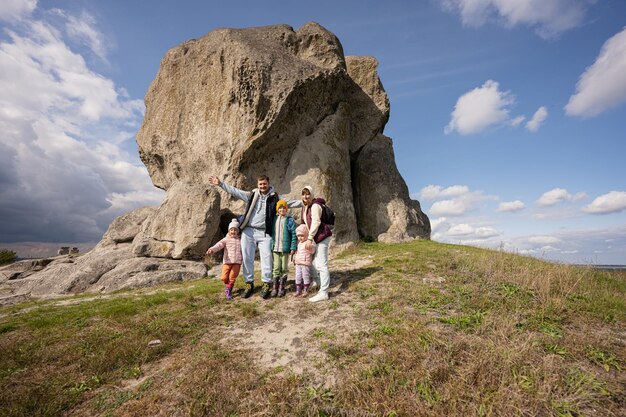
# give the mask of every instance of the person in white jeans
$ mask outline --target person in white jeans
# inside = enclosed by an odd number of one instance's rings
[[[312,270],[313,274],[319,282],[319,292],[308,300],[314,302],[328,300],[328,291],[330,283],[330,275],[328,265],[328,251],[332,233],[330,227],[322,221],[323,207],[325,203],[324,199],[314,197],[312,186],[305,186],[302,191],[302,203],[301,220],[309,229],[308,239],[316,243],[317,247]]]

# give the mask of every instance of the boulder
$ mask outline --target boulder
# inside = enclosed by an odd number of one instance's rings
[[[102,245],[109,245],[118,243],[131,242],[140,231],[142,225],[146,219],[154,215],[157,210],[157,207],[144,207],[142,208],[136,209],[117,218],[111,223],[107,231],[104,235],[100,243]]]
[[[353,176],[353,184],[357,198],[356,211],[360,235],[366,237],[385,242],[397,242],[410,240],[430,235],[430,223],[428,218],[421,210],[419,202],[410,200],[408,189],[396,167],[391,138],[379,134],[365,145],[357,154]],[[384,186],[379,185],[382,178],[385,178]]]
[[[178,259],[187,258],[201,259],[208,248],[220,223],[220,195],[213,187],[209,188],[205,185],[191,184],[180,181],[170,187],[160,207],[142,223],[141,231],[133,238],[133,253],[137,256],[146,256]]]

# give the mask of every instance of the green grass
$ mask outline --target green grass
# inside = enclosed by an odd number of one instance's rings
[[[114,298],[89,300],[75,305],[57,306],[55,301],[33,301],[0,309],[0,402],[3,416],[95,415],[148,415],[181,413],[185,415],[320,415],[453,416],[544,415],[548,416],[619,415],[626,413],[626,362],[623,331],[626,326],[626,275],[544,262],[540,260],[476,248],[419,241],[400,244],[362,243],[338,256],[339,263],[368,258],[372,263],[360,269],[341,271],[341,293],[324,304],[299,303],[300,319],[314,321],[315,327],[302,337],[319,348],[318,353],[304,359],[311,366],[301,374],[293,373],[289,366],[262,367],[257,363],[258,349],[248,350],[223,337],[224,328],[252,328],[270,319],[280,323],[282,300],[236,299],[232,302],[223,301],[223,285],[216,279],[166,285],[149,295],[145,290],[120,292]],[[355,326],[351,332],[333,327],[335,318],[350,313]],[[423,277],[444,277],[445,283],[424,284]],[[319,384],[331,369],[335,383]],[[162,344],[148,348],[148,342],[160,338]]]

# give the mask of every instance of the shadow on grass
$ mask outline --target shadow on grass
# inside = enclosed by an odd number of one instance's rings
[[[338,295],[350,289],[350,286],[355,283],[371,276],[384,268],[380,267],[364,267],[366,268],[338,270],[331,270],[330,273],[331,277],[330,288],[334,290],[331,295]]]

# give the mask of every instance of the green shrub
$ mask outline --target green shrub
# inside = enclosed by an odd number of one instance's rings
[[[17,256],[15,252],[5,249],[0,249],[0,265],[3,265],[12,263],[16,261],[17,260]]]

